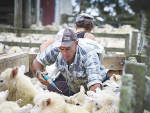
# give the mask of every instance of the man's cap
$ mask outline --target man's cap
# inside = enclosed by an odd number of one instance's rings
[[[58,47],[56,48],[61,47],[70,47],[73,43],[73,42],[77,41],[77,37],[74,31],[70,29],[66,28],[61,30],[60,30],[57,34],[55,38],[54,47]]]
[[[93,16],[86,13],[82,13],[78,15],[77,14],[76,21],[76,22],[85,20],[89,21],[93,21],[94,17]]]

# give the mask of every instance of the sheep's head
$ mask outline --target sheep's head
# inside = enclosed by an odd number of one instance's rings
[[[102,83],[102,90],[113,90],[111,91],[116,92],[120,91],[120,85],[115,82],[116,81],[107,80],[106,82]]]
[[[98,101],[97,99],[91,97],[87,97],[87,101],[93,106],[99,109],[103,108],[102,107]]]
[[[9,68],[5,70],[5,71],[1,73],[0,78],[0,89],[1,87],[0,91],[4,90],[6,90],[2,88],[7,87],[7,89],[10,85],[10,84],[14,82],[14,80],[16,77],[18,73],[18,67],[13,67],[15,68]]]
[[[110,78],[110,80],[112,80],[119,84],[120,84],[121,80],[121,75],[119,75],[113,74]]]
[[[81,91],[77,93],[72,96],[69,97],[65,96],[64,97],[65,101],[68,103],[76,105],[81,106],[85,103],[87,95],[85,94],[85,90],[83,86],[81,84],[80,90]]]
[[[30,113],[38,113],[44,109],[51,104],[51,98],[49,98],[45,99],[39,100],[34,103],[36,103],[32,110],[31,109]]]

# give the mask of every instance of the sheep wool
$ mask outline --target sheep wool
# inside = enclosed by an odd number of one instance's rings
[[[0,83],[1,91],[9,90],[9,94],[7,98],[7,100],[11,101],[15,101],[19,99],[23,99],[22,100],[20,107],[21,106],[28,104],[28,103],[33,104],[33,100],[36,94],[40,93],[33,85],[31,82],[22,72],[18,71],[19,70],[18,67],[13,67],[15,68],[9,68],[5,70],[5,71],[1,73],[0,77],[0,81],[3,81],[1,82]]]
[[[36,105],[33,108],[30,112],[31,113],[90,113],[83,108],[84,107],[68,104],[66,103],[63,97],[62,95],[61,97],[61,95],[54,92],[43,92],[45,93],[41,93],[36,96],[35,95],[34,101]]]
[[[10,101],[7,101],[3,102],[0,106],[0,113],[30,113],[28,112],[32,109],[32,105],[31,104],[27,104],[27,106],[24,106],[20,108],[18,104],[15,102]]]

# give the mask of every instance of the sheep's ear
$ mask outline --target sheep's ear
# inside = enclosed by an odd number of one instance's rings
[[[25,72],[25,65],[21,65],[21,67],[19,69],[20,72],[24,74]]]
[[[44,105],[45,107],[49,105],[51,103],[51,99],[49,98],[44,101]]]
[[[15,77],[18,73],[18,67],[14,67],[11,73],[11,77]]]
[[[80,92],[84,94],[85,94],[85,90],[83,86],[81,84],[80,88]]]
[[[113,74],[113,78],[116,82],[117,79],[115,75],[116,74]]]

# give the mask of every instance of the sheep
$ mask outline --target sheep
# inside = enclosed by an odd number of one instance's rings
[[[30,104],[25,105],[27,106],[19,107],[20,106],[16,103],[18,102],[6,101],[1,104],[0,105],[0,113],[30,113],[28,112],[32,109],[32,105]]]
[[[90,113],[83,108],[84,107],[68,104],[66,103],[63,97],[64,96],[62,96],[59,94],[55,92],[43,92],[45,93],[41,93],[35,96],[34,101],[36,105],[33,108],[30,112],[31,113]]]
[[[108,80],[103,83],[102,84],[102,90],[112,90],[114,92],[118,93],[120,90],[120,85],[115,82],[115,81]]]
[[[7,95],[8,97],[9,91],[7,90],[5,91],[1,91],[0,94],[0,104],[5,101],[6,101]]]
[[[33,98],[39,93],[40,93],[33,85],[31,82],[22,72],[18,71],[19,70],[18,67],[13,67],[15,68],[9,68],[2,72],[0,76],[0,91],[2,91],[9,90],[9,94],[7,98],[7,100],[11,101],[15,101],[19,99],[22,99],[23,100],[20,106],[26,105],[28,103],[33,104]]]
[[[119,101],[119,97],[117,96],[116,95],[113,91],[109,90],[100,90],[100,89],[99,87],[99,92],[90,92],[90,97],[88,97],[87,98],[88,102],[92,104],[90,105],[93,105],[94,106],[92,111],[94,112],[92,113],[108,113],[112,112],[114,113],[118,113],[118,107]],[[91,97],[92,95],[97,95],[96,98]]]
[[[85,95],[85,90],[83,86],[81,84],[80,88],[80,92],[77,93],[72,96],[69,97],[65,96],[64,97],[64,98],[67,103],[76,105],[81,106],[87,110],[87,111],[91,112],[92,111],[92,107],[91,104],[87,103],[86,99],[87,97],[86,93]]]
[[[15,53],[23,52],[23,50],[18,46],[13,46],[12,48],[11,46],[11,51]]]
[[[113,74],[110,78],[110,80],[112,80],[116,82],[118,84],[122,83],[121,82],[121,75],[119,75]]]

